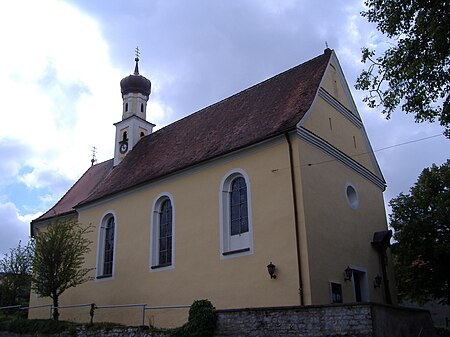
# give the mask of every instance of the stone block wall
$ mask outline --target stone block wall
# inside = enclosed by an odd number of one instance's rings
[[[363,304],[349,304],[288,307],[217,310],[217,326],[215,337],[332,337],[435,337],[436,335],[429,312],[423,310],[389,306],[378,304],[367,303]],[[79,329],[74,337],[168,337],[167,333],[159,333],[137,328],[126,328],[107,331],[89,331],[85,329]],[[0,336],[11,337],[36,337],[36,335],[20,335],[0,331]],[[56,336],[61,337],[70,337],[66,332]]]
[[[218,316],[216,337],[234,337],[238,336],[247,337],[271,337],[275,336],[292,337],[296,336],[321,337],[325,336],[332,337],[344,336],[351,337],[373,337],[373,331],[370,306],[366,305],[352,305],[332,306],[315,306],[270,308],[235,310],[224,310],[218,311]]]
[[[261,308],[230,310],[217,310],[218,316],[216,337],[292,337],[296,336],[317,337],[434,337],[435,333],[429,312],[422,310],[413,310],[397,307],[371,303],[363,304],[348,304],[271,308]]]

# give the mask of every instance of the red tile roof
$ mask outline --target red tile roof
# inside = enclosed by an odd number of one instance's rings
[[[46,220],[55,216],[59,216],[69,214],[76,211],[73,207],[88,197],[94,189],[105,177],[113,167],[113,159],[109,160],[90,167],[76,183],[66,193],[57,203],[57,204],[45,213],[36,219],[32,221],[32,223]]]
[[[102,177],[94,180],[95,186],[86,187],[90,182],[83,176],[55,207],[36,220],[40,220],[50,212],[67,209],[69,206],[84,205],[108,196],[122,192],[178,171],[259,142],[293,129],[309,109],[316,94],[331,56],[331,51],[326,53],[247,89],[171,124],[141,139],[120,164],[111,169],[111,162],[108,161],[108,169],[102,172]],[[84,188],[78,188],[78,183]]]

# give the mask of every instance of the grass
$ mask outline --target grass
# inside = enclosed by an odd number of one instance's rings
[[[65,321],[55,321],[51,319],[28,319],[17,317],[12,317],[0,316],[0,331],[7,331],[17,333],[34,333],[51,334],[60,333],[66,331],[72,334],[76,333],[77,328],[84,326],[87,330],[111,330],[115,328],[122,328],[125,326],[118,324],[105,322],[90,324],[81,324]]]
[[[2,318],[0,321],[0,331],[8,331],[18,333],[34,333],[38,332],[46,334],[56,333],[60,333],[64,331],[75,332],[77,326],[73,323],[64,321],[60,321],[37,319],[30,320],[22,318]]]

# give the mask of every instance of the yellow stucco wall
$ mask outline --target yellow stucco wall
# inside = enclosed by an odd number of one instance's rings
[[[323,139],[337,148],[375,174],[377,173],[373,160],[362,129],[353,124],[344,116],[319,96],[314,110],[304,122],[302,126],[307,129],[318,135]]]
[[[305,232],[302,238],[303,246],[307,246],[303,266],[309,271],[302,273],[308,278],[305,282],[305,303],[318,304],[330,303],[330,282],[342,284],[343,302],[351,302],[355,301],[353,280],[344,282],[343,271],[348,266],[366,271],[368,300],[385,303],[383,290],[373,288],[373,280],[376,275],[382,275],[377,253],[371,246],[373,232],[387,230],[387,225],[382,190],[377,186],[333,157],[318,148],[303,140],[299,140],[297,146],[298,162],[297,169],[301,178],[303,217],[301,227]],[[306,119],[302,121],[301,126],[310,131],[363,166],[369,171],[380,178],[379,171],[373,156],[369,154],[371,150],[363,128],[354,124],[345,116],[321,97],[319,96]],[[322,85],[325,90],[356,116],[351,100],[344,90],[345,83],[337,70],[337,64],[331,64],[326,72]],[[358,192],[359,206],[355,209],[349,206],[346,197],[346,187],[349,183]],[[395,299],[395,291],[392,286],[391,293]],[[394,285],[391,269],[390,282]]]
[[[298,277],[295,246],[295,229],[293,223],[288,152],[286,142],[282,138],[185,172],[95,206],[80,210],[79,223],[95,225],[95,229],[89,238],[94,242],[92,251],[87,258],[87,266],[96,267],[98,228],[103,215],[111,211],[116,215],[115,271],[113,279],[92,281],[69,291],[62,296],[61,304],[89,303],[94,302],[99,305],[109,304],[146,303],[150,306],[188,305],[197,299],[210,299],[217,309],[232,308],[289,305],[300,305],[298,291]],[[219,195],[221,182],[227,172],[236,168],[244,170],[248,175],[250,184],[254,250],[252,255],[226,259],[220,259]],[[174,225],[174,270],[150,271],[150,225],[153,201],[163,192],[169,192],[173,198],[175,214]],[[271,260],[277,267],[277,280],[270,280],[266,266]],[[171,322],[154,319],[156,325],[165,326]],[[132,321],[132,317],[120,317],[126,321]]]
[[[330,303],[329,281],[342,284],[343,302],[351,302],[355,301],[352,282],[344,282],[343,271],[348,266],[358,267],[367,271],[370,301],[383,302],[382,290],[373,288],[373,279],[378,274],[382,275],[377,253],[371,246],[374,231],[387,230],[382,191],[379,188],[345,166],[340,162],[323,153],[314,150],[310,144],[302,142],[300,146],[300,157],[303,162],[315,162],[320,164],[310,166],[304,165],[300,166],[302,180],[304,208],[308,245],[308,256],[311,281],[311,303],[322,304]],[[346,197],[346,186],[349,182],[357,190],[360,205],[355,210],[348,205]]]
[[[354,111],[354,106],[352,98],[348,96],[348,92],[346,86],[345,79],[342,78],[343,75],[340,70],[340,67],[337,63],[337,59],[332,58],[326,72],[326,75],[323,80],[321,86],[330,94],[334,97],[344,106],[354,114],[358,116],[357,111]]]

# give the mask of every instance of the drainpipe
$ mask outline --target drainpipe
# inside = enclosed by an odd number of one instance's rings
[[[382,270],[383,278],[383,283],[385,295],[386,303],[388,304],[392,304],[392,300],[390,292],[389,282],[387,272],[387,255],[386,250],[383,250],[378,252]]]
[[[380,264],[382,272],[382,278],[386,304],[392,304],[392,298],[390,292],[389,282],[387,272],[387,262],[388,258],[387,255],[387,250],[390,246],[390,240],[392,236],[392,230],[383,231],[375,232],[373,236],[373,240],[371,244],[377,252],[379,257]]]
[[[296,245],[297,259],[297,263],[299,282],[300,301],[300,305],[304,305],[304,299],[302,278],[301,263],[300,245],[299,230],[298,216],[297,197],[295,179],[295,175],[293,162],[292,147],[288,132],[286,132],[285,137],[288,145],[289,153],[289,159],[291,179],[291,186],[293,198],[294,218]]]

